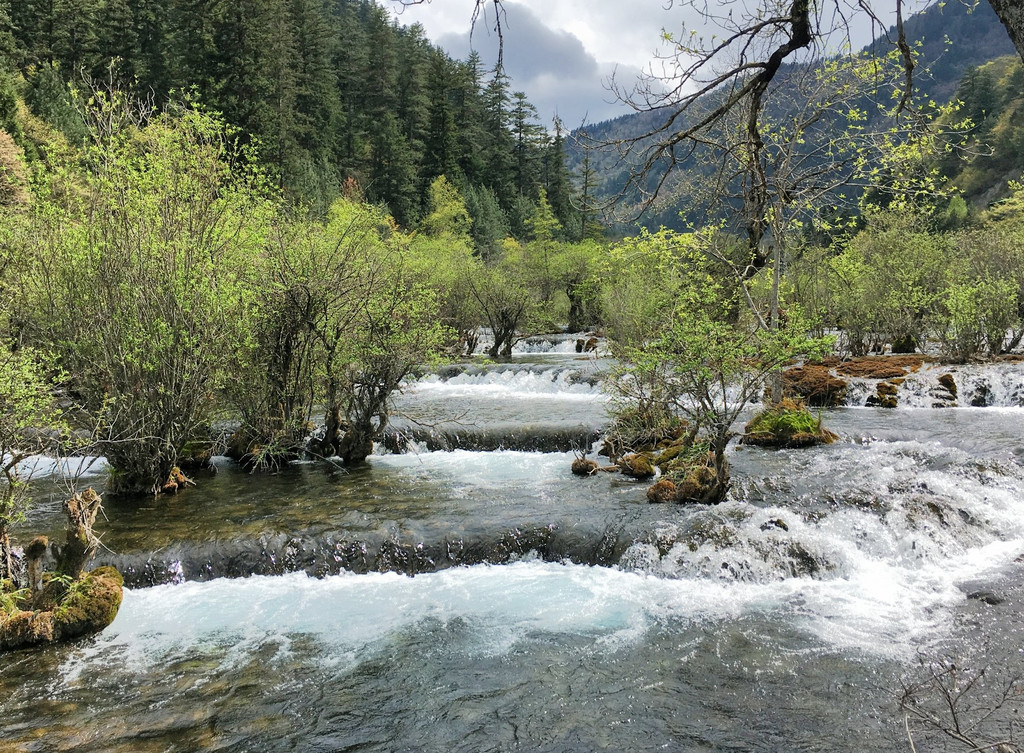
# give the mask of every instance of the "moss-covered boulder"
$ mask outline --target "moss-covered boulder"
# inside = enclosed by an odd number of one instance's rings
[[[210,466],[214,453],[214,443],[210,441],[192,441],[186,442],[177,461],[177,467],[183,471],[193,471],[205,469]]]
[[[598,471],[600,466],[596,461],[585,458],[577,458],[572,462],[571,470],[574,475],[581,476],[590,476],[594,474]]]
[[[70,584],[59,578],[51,577],[41,593],[30,603],[26,603],[15,594],[0,601],[0,651],[17,649],[70,640],[102,631],[116,618],[123,596],[123,579],[118,571],[110,567],[100,567]]]
[[[635,453],[622,457],[618,464],[623,475],[638,479],[647,479],[656,476],[656,470],[651,455],[647,453]]]
[[[724,499],[728,491],[729,481],[727,472],[724,476],[715,469],[713,457],[709,455],[704,462],[691,463],[684,473],[675,481],[676,487],[676,494],[675,501],[684,504],[717,504]]]
[[[787,399],[756,415],[745,427],[745,434],[741,440],[743,444],[767,447],[786,448],[806,447],[821,444],[829,444],[838,439],[837,435],[821,426],[820,419],[809,411],[803,404]]]
[[[672,481],[667,479],[662,479],[649,487],[646,494],[648,502],[653,503],[667,503],[676,500],[677,490],[676,484]]]
[[[786,393],[797,396],[808,404],[817,407],[835,407],[845,404],[848,382],[835,376],[828,367],[823,365],[806,364],[791,368],[783,372],[783,385]]]
[[[883,381],[877,385],[875,394],[868,397],[866,403],[868,407],[896,408],[898,404],[898,385],[892,382]]]

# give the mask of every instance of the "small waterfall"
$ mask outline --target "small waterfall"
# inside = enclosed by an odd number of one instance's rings
[[[1024,407],[1024,363],[995,363],[980,365],[951,365],[925,364],[919,371],[908,374],[897,382],[898,407],[919,408],[948,407],[954,405],[961,407]],[[847,403],[852,406],[866,406],[871,397],[876,394],[879,384],[885,382],[893,383],[893,380],[850,378],[847,393]],[[957,388],[955,399],[939,382],[939,376],[951,374]]]

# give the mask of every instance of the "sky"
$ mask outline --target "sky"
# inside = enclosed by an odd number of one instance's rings
[[[570,130],[585,123],[595,123],[632,112],[608,89],[611,78],[628,89],[644,69],[657,68],[656,53],[663,52],[662,31],[678,34],[687,22],[694,29],[698,24],[694,11],[684,2],[668,0],[504,0],[505,15],[502,20],[504,41],[503,58],[506,72],[512,77],[514,90],[522,90],[537,108],[540,122],[550,128],[556,115]],[[470,31],[474,0],[432,0],[402,8],[398,0],[386,3],[402,25],[422,24],[429,38],[456,59],[463,59],[474,48],[489,68],[495,63],[499,46],[493,27],[493,9],[478,21],[471,38]],[[857,44],[866,44],[872,36],[867,28],[855,32]],[[908,5],[919,9],[927,0],[910,1]],[[718,1],[718,8],[745,0]],[[875,0],[875,5],[892,6],[891,0]],[[857,0],[835,0],[840,5],[853,5]]]
[[[606,87],[611,76],[622,82],[634,81],[660,42],[662,27],[671,23],[673,14],[665,9],[665,0],[505,0],[503,59],[506,72],[512,77],[513,89],[524,91],[537,109],[541,123],[550,127],[556,114],[567,128],[577,127],[584,122],[596,123],[629,112]],[[457,59],[462,59],[474,48],[489,68],[496,60],[499,44],[493,29],[493,12],[478,21],[470,39],[473,0],[432,0],[421,5],[391,8],[402,25],[422,24],[429,38]]]

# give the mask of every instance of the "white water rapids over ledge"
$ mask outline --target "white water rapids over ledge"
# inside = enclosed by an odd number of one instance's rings
[[[343,525],[399,531],[424,517],[438,526],[519,528],[522,509],[541,522],[550,514],[562,531],[595,516],[651,532],[626,548],[616,567],[599,567],[518,555],[506,563],[453,567],[410,577],[387,571],[313,578],[302,572],[130,589],[115,623],[96,639],[34,657],[0,658],[0,739],[15,740],[13,750],[462,750],[804,750],[885,751],[906,749],[885,691],[918,654],[944,650],[952,640],[969,591],[980,583],[997,589],[1024,549],[1024,409],[1011,406],[1024,366],[985,371],[975,366],[957,369],[961,395],[974,378],[989,380],[1004,407],[825,411],[823,420],[842,437],[836,445],[792,452],[733,447],[734,488],[727,502],[713,508],[646,505],[642,486],[614,476],[577,480],[569,472],[572,453],[442,451],[373,456],[364,475],[329,475],[303,465],[297,478]],[[403,398],[412,407],[465,410],[483,425],[519,414],[560,423],[604,419],[605,401],[586,363],[569,354],[561,363],[525,363],[429,378],[410,386]],[[242,479],[223,528],[197,522],[212,499],[186,495],[166,505],[219,539],[243,516],[267,526],[293,502],[258,489],[273,480]],[[927,367],[903,384],[907,395],[925,395],[941,369]],[[417,506],[391,504],[390,495],[422,498]]]

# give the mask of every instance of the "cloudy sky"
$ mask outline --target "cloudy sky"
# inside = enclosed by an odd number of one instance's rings
[[[695,23],[694,12],[683,3],[666,0],[504,0],[505,16],[502,20],[504,40],[504,64],[516,90],[523,90],[537,109],[542,123],[549,126],[556,114],[569,129],[586,122],[595,123],[630,112],[608,89],[608,81],[614,73],[616,82],[628,86],[651,63],[661,43],[663,29],[678,35],[685,22]],[[470,39],[473,0],[429,0],[421,4],[402,8],[397,0],[389,3],[401,24],[422,23],[429,38],[454,57],[463,60],[471,48],[478,51],[488,68],[495,62],[499,43],[493,30],[493,8],[486,18],[481,17]],[[855,34],[860,45],[871,39],[867,27]],[[906,5],[920,8],[927,0],[912,0]],[[837,5],[854,6],[857,0],[837,0]],[[876,5],[892,6],[891,0],[876,0]],[[719,8],[732,4],[718,1]]]
[[[670,25],[678,14],[665,10],[666,0],[506,0],[502,22],[504,41],[503,62],[516,90],[524,90],[537,109],[542,123],[550,125],[555,114],[571,129],[586,121],[594,123],[628,112],[606,87],[611,76],[624,83],[634,81],[659,44],[662,28]],[[403,9],[395,15],[401,24],[422,23],[429,38],[457,58],[464,59],[470,48],[477,50],[488,67],[495,63],[499,41],[493,30],[493,12],[478,21],[470,40],[470,26],[473,0],[435,0]]]

